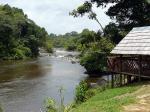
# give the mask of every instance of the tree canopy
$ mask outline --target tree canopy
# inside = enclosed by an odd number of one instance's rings
[[[38,48],[41,46],[46,46],[46,40],[48,35],[44,28],[42,28],[37,25],[31,20],[27,17],[22,10],[14,7],[9,7],[11,6],[7,5],[2,6],[1,4],[0,9],[0,57],[2,58],[17,59],[21,59],[25,57],[30,57],[37,56],[38,54]]]
[[[114,46],[114,45],[119,43],[122,38],[126,35],[128,31],[130,31],[133,27],[146,26],[150,25],[150,2],[147,0],[87,0],[81,5],[76,9],[71,12],[70,15],[77,17],[87,15],[89,19],[92,19],[97,21],[101,28],[101,32],[102,30],[103,32],[98,33],[87,30],[87,29],[82,32],[78,41],[80,46],[78,47],[82,52],[80,59],[81,65],[82,65],[86,68],[88,72],[99,71],[105,71],[107,67],[106,68],[107,63],[106,62],[107,58],[106,58]],[[103,28],[102,24],[101,26],[101,21],[98,20],[96,14],[93,10],[93,7],[96,5],[98,9],[103,8],[108,8],[107,12],[106,10],[106,15],[108,15],[114,22],[115,23],[110,23]]]
[[[86,1],[83,5],[79,6],[76,10],[73,10],[71,14],[75,16],[82,16],[86,13],[89,13],[90,15],[92,8],[93,4],[97,3],[97,7],[105,8],[108,4],[112,4],[111,5],[108,9],[106,13],[109,17],[117,22],[118,25],[119,23],[119,27],[124,29],[129,30],[134,27],[145,26],[150,25],[150,2],[147,0],[88,0],[90,1]],[[96,18],[96,15],[95,16]]]
[[[96,14],[92,9],[92,4],[90,2],[86,1],[83,5],[79,6],[76,10],[74,10],[71,12],[69,14],[75,17],[82,16],[84,16],[86,12],[87,14],[88,12],[88,18],[96,21],[100,26],[100,29],[103,33],[104,30],[102,25],[98,19]]]
[[[65,48],[65,49],[70,51],[75,50],[76,50],[77,46],[77,41],[79,38],[80,34],[78,32],[74,31],[66,33],[63,35],[58,35],[51,33],[49,36],[52,43],[53,47],[58,48]]]

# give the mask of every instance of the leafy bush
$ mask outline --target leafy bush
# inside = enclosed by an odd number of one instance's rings
[[[114,46],[109,39],[102,37],[104,38],[102,38],[97,42],[91,43],[88,45],[88,49],[84,49],[82,52],[80,59],[80,64],[85,67],[88,73],[102,72],[106,70],[107,68],[107,57],[109,53],[112,49]]]
[[[47,39],[45,46],[46,45],[45,47],[47,51],[47,52],[52,53],[53,52],[51,40]]]
[[[56,104],[54,100],[50,98],[49,98],[45,100],[45,104],[46,112],[57,112],[57,109]]]
[[[90,87],[86,81],[81,81],[80,83],[76,88],[75,101],[75,105],[78,104],[82,103],[83,102],[84,102],[98,93],[99,93],[105,90],[107,88],[104,86],[98,86],[95,88],[90,88]]]
[[[22,59],[25,57],[37,57],[39,53],[38,47],[44,47],[45,45],[45,43],[48,37],[48,34],[45,29],[40,27],[27,17],[22,10],[14,7],[10,7],[7,3],[7,5],[0,5],[0,58],[5,59]]]
[[[67,47],[65,49],[68,51],[72,51],[76,50],[76,45],[75,44],[71,44],[64,47]]]
[[[83,102],[86,101],[86,97],[85,96],[88,89],[89,88],[87,83],[85,81],[81,81],[80,83],[76,88],[76,92],[75,96],[76,94],[75,98],[75,102],[78,104]]]
[[[13,50],[14,54],[13,58],[14,56],[14,59],[24,59],[25,57],[24,51],[20,50],[21,49],[14,48]]]
[[[60,106],[58,105],[56,105],[56,103],[54,99],[50,98],[46,99],[45,102],[45,111],[48,112],[69,112],[71,110],[72,106],[72,105],[65,106],[64,102],[63,89],[64,91],[63,87],[60,87],[59,90],[60,97],[61,103],[60,101]]]
[[[23,51],[26,57],[30,57],[31,56],[31,52],[30,48],[26,47],[21,47],[20,49]]]
[[[3,112],[3,109],[0,107],[0,112]],[[1,105],[0,105],[1,106]]]
[[[101,71],[105,71],[106,69],[107,63],[106,59],[107,61],[107,55],[102,53],[95,52],[87,53],[89,52],[86,53],[81,57],[80,64],[85,67],[88,73],[97,72]]]
[[[88,99],[95,95],[97,93],[97,89],[90,89],[86,92],[85,97],[87,99]]]
[[[13,48],[12,51],[11,56],[12,54],[13,59],[23,59],[27,57],[31,56],[31,52],[30,48],[22,46],[22,45],[18,46],[17,48]]]

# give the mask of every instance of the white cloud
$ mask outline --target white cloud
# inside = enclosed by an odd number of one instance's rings
[[[88,28],[92,30],[98,30],[99,28],[98,24],[94,21],[90,20],[86,17],[80,18],[74,18],[71,16],[69,16],[69,12],[76,8],[81,4],[82,4],[84,0],[0,0],[1,5],[2,4],[4,4],[8,3],[9,5],[17,7],[23,9],[30,19],[34,20],[37,24],[43,27],[50,33],[63,34],[67,32],[76,31],[80,32],[81,31],[85,28]],[[104,12],[104,10],[94,8],[98,15],[99,20],[102,22],[103,26],[105,26],[110,21],[109,17],[106,16]]]

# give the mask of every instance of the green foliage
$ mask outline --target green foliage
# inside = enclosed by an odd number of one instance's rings
[[[123,37],[128,33],[124,31],[124,32],[119,30],[119,27],[114,23],[110,23],[104,28],[105,36],[110,39],[113,43],[118,44],[123,38]],[[124,33],[126,34],[123,34]]]
[[[105,71],[106,69],[107,64],[107,60],[106,56],[108,55],[96,52],[87,53],[89,52],[86,53],[82,56],[80,61],[81,65],[85,67],[88,73],[96,72]]]
[[[31,52],[30,48],[22,46],[23,45],[19,45],[18,47],[12,49],[12,54],[11,52],[12,56],[10,56],[14,58],[12,59],[23,59],[27,57],[30,57],[31,56]]]
[[[130,30],[134,27],[145,26],[146,26],[150,25],[150,8],[150,4],[149,0],[135,0],[137,1],[132,0],[128,1],[130,0],[90,0],[87,2],[86,0],[84,3],[71,13],[74,17],[82,16],[86,14],[87,12],[90,16],[92,8],[95,4],[96,2],[97,6],[97,7],[104,8],[109,4],[114,4],[109,7],[106,13],[110,18],[115,20],[119,25],[119,27],[129,31]],[[86,7],[89,6],[91,7]]]
[[[133,27],[146,26],[150,25],[150,3],[146,0],[135,0],[137,1],[131,0],[104,0],[88,0],[90,1],[86,1],[76,9],[71,12],[70,15],[75,16],[73,17],[83,16],[87,14],[89,18],[90,19],[92,19],[96,20],[101,27],[103,33],[99,34],[101,35],[96,35],[96,33],[88,30],[84,30],[81,34],[79,39],[78,40],[78,44],[77,49],[81,51],[81,65],[82,65],[86,68],[88,72],[99,72],[107,70],[106,65],[107,56],[112,49],[113,48],[113,44],[118,44],[123,37],[128,33],[128,31],[132,29]],[[101,24],[98,20],[95,13],[94,13],[92,9],[96,2],[97,6],[97,8],[99,7],[104,8],[110,4],[111,4],[111,7],[109,7],[106,13],[110,18],[115,20],[117,22],[115,23],[111,23],[107,25],[103,30],[103,28]],[[102,38],[106,38],[107,39],[102,39]]]
[[[107,33],[107,37],[102,36],[102,34],[99,30],[99,32],[90,31],[89,29],[85,29],[80,33],[75,32],[67,33],[64,35],[58,35],[58,36],[54,34],[50,34],[50,39],[54,47],[62,47],[69,51],[72,51],[77,50],[81,52],[80,59],[80,64],[85,67],[88,72],[99,72],[104,71],[108,68],[106,68],[107,64],[107,56],[114,46],[112,40],[111,42],[110,38]]]
[[[92,3],[88,2],[90,1],[86,1],[82,4],[84,5],[80,5],[76,10],[74,10],[70,13],[69,14],[75,17],[82,16],[86,14],[87,13],[88,14],[88,18],[94,20],[99,24],[102,31],[103,33],[104,29],[103,31],[103,26],[102,25],[98,19],[96,14],[92,9]]]
[[[119,23],[120,27],[122,27],[126,29],[130,29],[129,30],[134,27],[145,26],[150,25],[150,19],[149,21],[150,15],[149,13],[150,9],[150,3],[149,5],[148,1],[144,0],[140,0],[132,1],[129,2],[128,0],[120,0],[119,2],[115,2],[117,3],[112,7],[109,8],[106,14],[112,18],[116,18],[117,22]],[[105,1],[102,3],[106,3]],[[110,3],[112,3],[111,1]],[[131,22],[128,22],[129,21]]]
[[[75,96],[76,94],[75,98],[75,102],[78,104],[82,103],[82,102],[86,101],[86,97],[85,96],[88,89],[89,88],[87,83],[85,81],[81,81],[80,83],[76,88],[76,92]]]
[[[0,106],[0,112],[3,112],[3,110]]]
[[[107,88],[104,86],[98,86],[95,88],[90,88],[90,87],[86,81],[81,81],[80,83],[76,88],[75,101],[73,106],[71,107],[75,107],[80,104],[86,101],[98,93],[99,93],[105,90]]]
[[[75,38],[69,38],[65,43],[65,45],[64,46],[67,51],[75,51],[77,49],[77,45],[76,40]]]
[[[50,98],[49,98],[45,100],[45,104],[46,112],[57,112],[57,109],[56,104],[54,100]]]
[[[67,44],[65,45],[65,49],[68,51],[75,51],[76,50],[76,46],[73,42],[72,44]]]
[[[118,44],[122,38],[126,35],[131,28],[141,26],[145,26],[150,25],[150,5],[148,1],[146,0],[135,0],[137,1],[130,0],[132,1],[126,0],[118,0],[120,1],[112,0],[88,0],[90,1],[86,1],[76,9],[71,12],[70,15],[75,16],[73,17],[83,16],[87,14],[89,18],[89,19],[93,19],[97,21],[103,31],[103,33],[98,35],[98,33],[93,32],[86,29],[80,34],[80,38],[78,40],[77,50],[81,51],[80,63],[86,68],[87,72],[92,72],[90,73],[97,72],[102,72],[107,70],[107,65],[106,60],[107,62],[107,56],[114,46],[113,44]],[[103,28],[101,24],[98,20],[95,13],[93,12],[92,8],[95,3],[96,3],[98,8],[99,7],[105,8],[109,3],[112,4],[108,9],[106,13],[112,19],[116,20],[116,23],[111,23],[107,25],[103,30]]]
[[[97,112],[121,112],[122,108],[121,107],[128,104],[135,102],[135,97],[133,96],[128,96],[124,95],[126,96],[120,98],[120,96],[128,93],[132,93],[138,89],[139,89],[140,86],[138,85],[134,86],[129,86],[118,88],[111,89],[107,89],[103,91],[95,90],[97,89],[93,90],[92,88],[92,94],[96,94],[94,96],[89,99],[85,102],[80,105],[79,105],[71,110],[70,112],[94,112],[92,111]]]
[[[46,99],[45,102],[45,111],[48,112],[69,112],[71,110],[72,106],[72,105],[65,106],[64,103],[64,98],[63,94],[64,90],[63,87],[60,87],[59,89],[60,99],[61,103],[60,101],[60,106],[57,106],[55,100],[51,98]]]
[[[96,94],[97,90],[95,89],[90,89],[86,91],[85,96],[86,101],[87,100],[94,96]]]
[[[14,59],[23,59],[25,56],[24,51],[23,51],[19,49],[15,48],[13,49],[14,55]]]
[[[80,37],[78,41],[79,43],[84,44],[85,44],[87,47],[89,43],[94,42],[97,40],[96,35],[95,37],[96,33],[93,31],[91,31],[87,29],[84,29],[80,35]]]
[[[49,36],[53,47],[54,46],[56,48],[64,48],[69,51],[73,51],[77,49],[77,40],[79,36],[79,34],[78,33],[73,31],[74,32],[63,34],[65,35],[58,35],[58,36],[54,34],[50,34]]]
[[[11,59],[22,59],[26,57],[34,57],[38,56],[38,48],[42,46],[45,46],[46,39],[48,38],[48,35],[44,28],[41,28],[38,26],[24,14],[22,10],[14,7],[10,7],[9,5],[3,5],[5,6],[0,5],[0,45],[0,58]]]
[[[92,10],[91,7],[92,9],[92,4],[86,1],[83,5],[81,5],[76,9],[78,10],[74,10],[69,14],[75,17],[77,17],[81,15],[82,16],[86,13],[90,12]]]
[[[112,49],[114,46],[111,41],[107,38],[99,36],[96,35],[96,34],[92,36],[87,34],[87,35],[82,37],[81,35],[81,38],[86,38],[84,39],[85,41],[87,37],[88,38],[93,39],[94,37],[96,41],[89,41],[89,39],[88,39],[81,44],[83,45],[80,45],[78,49],[81,49],[82,55],[81,53],[80,61],[81,65],[85,67],[88,73],[99,72],[106,71],[107,69],[107,57],[109,53]]]
[[[99,93],[105,91],[107,89],[109,89],[109,87],[105,85],[101,86],[98,86],[94,88],[89,88],[87,91],[85,95],[85,97],[87,100]]]
[[[45,50],[46,48],[47,52],[52,53],[53,51],[52,47],[53,48],[52,42],[50,38],[47,38],[46,42],[45,43]]]

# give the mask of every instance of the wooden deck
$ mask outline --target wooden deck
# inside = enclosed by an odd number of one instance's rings
[[[108,57],[108,67],[110,72],[121,73],[129,75],[132,75],[137,76],[150,78],[150,57],[146,56],[130,57],[125,56],[127,57],[118,56],[120,57],[114,56],[110,57]]]
[[[140,82],[142,77],[143,78],[150,79],[150,57],[146,56],[131,56],[133,57],[128,56],[124,56],[120,55],[121,56],[112,56],[108,57],[108,63],[107,61],[108,65],[109,71],[112,75],[112,87],[116,86],[120,86],[126,83],[130,83],[132,80],[133,79],[138,79]]]

